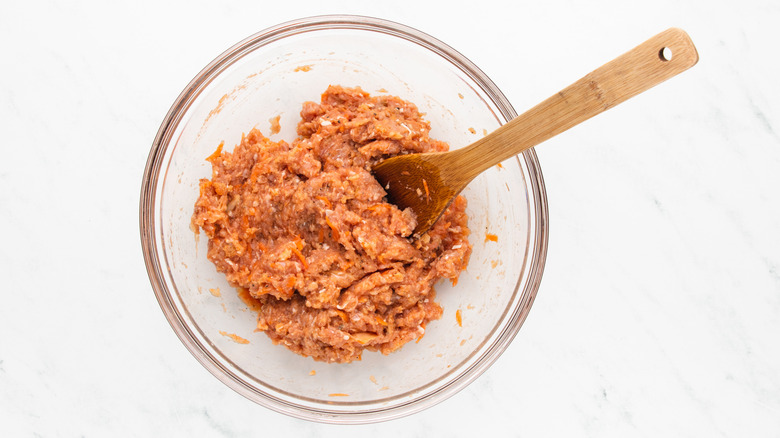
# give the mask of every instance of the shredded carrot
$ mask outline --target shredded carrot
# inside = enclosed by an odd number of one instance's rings
[[[383,326],[387,326],[387,324],[386,320],[381,317],[382,316],[376,315],[375,316],[375,317],[378,323]]]
[[[318,241],[319,243],[323,243],[324,241],[324,230],[323,228],[319,228],[318,231]]]
[[[425,328],[426,324],[424,323],[423,322],[420,326],[422,327],[423,331],[423,333],[419,336],[415,342],[415,343],[419,343],[422,338],[424,337],[425,333]]]
[[[315,199],[317,199],[325,203],[328,209],[333,209],[332,204],[329,199],[323,196],[316,196]]]
[[[462,328],[462,313],[461,309],[457,309],[455,314],[456,320],[460,328],[461,326]]]
[[[316,375],[316,370],[311,370],[309,373],[309,375],[313,376]]]
[[[309,268],[308,267],[308,263],[306,259],[299,249],[297,247],[293,247],[295,248],[292,248],[292,252],[296,255],[303,265],[304,270]]]
[[[338,241],[340,236],[338,231],[337,229],[331,221],[326,216],[326,221],[327,225],[331,228],[332,232],[333,239],[337,241]]]
[[[460,277],[455,277],[450,279],[452,286],[456,286],[458,282],[458,278]]]
[[[249,344],[249,341],[235,334],[228,333],[224,331],[219,331],[220,334],[224,336],[229,338],[235,342],[241,344]]]
[[[485,242],[491,241],[496,242],[497,242],[498,238],[498,236],[494,234],[486,233],[485,238]]]
[[[211,161],[215,159],[220,157],[224,145],[224,141],[219,144],[217,148],[211,155],[206,158],[207,161]]]
[[[340,310],[336,310],[337,313],[344,323],[348,321],[348,317],[346,313],[345,312]]]
[[[349,396],[349,394],[343,393],[332,393],[328,395],[331,397],[340,397]]]
[[[429,189],[427,184],[427,180],[423,179],[423,185],[425,190],[426,198],[427,202],[430,202],[430,196]]]
[[[503,169],[503,165],[500,163],[498,163],[497,166],[499,169]]]
[[[359,333],[354,333],[351,337],[362,345],[364,345],[372,341],[378,337],[378,335],[373,333],[363,332]]]

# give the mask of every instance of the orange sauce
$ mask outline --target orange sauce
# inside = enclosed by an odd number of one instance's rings
[[[261,307],[261,302],[255,298],[251,295],[248,289],[242,288],[238,288],[238,295],[239,297],[249,309],[255,312],[259,311]]]

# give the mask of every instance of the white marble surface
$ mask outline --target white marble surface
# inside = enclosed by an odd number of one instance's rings
[[[0,305],[0,437],[55,436],[338,436],[529,436],[768,437],[780,435],[780,65],[778,58],[780,3],[774,0],[723,1],[587,2],[450,1],[445,3],[399,0],[388,6],[365,1],[241,2],[189,1],[167,2],[15,1],[0,5],[0,117],[3,141],[0,163],[0,263],[4,288]],[[550,246],[543,283],[528,320],[510,348],[489,371],[461,393],[422,413],[378,425],[339,427],[294,420],[253,404],[218,382],[185,350],[163,317],[148,281],[139,244],[138,203],[142,171],[156,130],[175,97],[201,68],[230,45],[255,32],[288,19],[326,13],[349,13],[379,16],[412,25],[452,45],[484,68],[520,112],[607,60],[670,25],[688,30],[702,58],[691,71],[539,147],[550,207]]]

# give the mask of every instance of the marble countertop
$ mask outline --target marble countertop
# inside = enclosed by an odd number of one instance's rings
[[[780,65],[775,55],[780,37],[780,3],[773,0],[623,2],[528,2],[496,1],[439,3],[401,0],[388,4],[359,1],[317,2],[118,2],[35,0],[6,2],[0,7],[0,117],[4,138],[0,163],[0,264],[5,285],[0,306],[0,436],[217,436],[221,437],[280,436],[582,436],[767,437],[780,435]],[[495,365],[463,391],[422,413],[376,425],[341,427],[292,419],[254,404],[215,380],[186,350],[163,317],[148,280],[139,243],[138,206],[142,172],[154,135],[175,97],[201,68],[232,44],[264,28],[294,18],[328,13],[372,15],[408,24],[447,42],[475,62],[498,84],[518,111],[523,111],[599,65],[669,26],[684,27],[697,45],[701,61],[692,70],[552,140],[537,150],[546,182],[550,215],[550,242],[544,278],[529,317],[513,343]]]

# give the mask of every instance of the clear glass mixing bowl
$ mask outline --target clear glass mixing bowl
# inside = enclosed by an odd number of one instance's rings
[[[227,150],[240,141],[241,135],[256,126],[269,135],[271,119],[279,116],[281,131],[270,138],[292,141],[303,101],[317,100],[329,84],[360,87],[373,94],[390,93],[416,103],[432,125],[431,137],[448,142],[453,149],[466,145],[517,115],[501,91],[479,68],[446,44],[407,26],[374,18],[351,16],[322,16],[287,22],[247,38],[217,57],[187,85],[167,114],[154,141],[143,177],[140,207],[141,240],[150,280],[163,312],[181,341],[202,365],[233,390],[266,407],[296,417],[329,423],[365,423],[391,419],[422,410],[458,392],[485,371],[509,345],[527,316],[541,280],[547,245],[547,209],[543,178],[533,149],[482,174],[465,190],[474,247],[469,266],[454,287],[447,281],[437,284],[437,299],[445,310],[442,319],[430,323],[423,338],[390,355],[366,352],[361,361],[345,364],[324,364],[296,355],[255,330],[255,316],[206,258],[206,237],[197,238],[189,226],[200,178],[210,177],[210,165],[205,160],[223,140]],[[237,343],[226,334],[236,334],[250,343]],[[497,242],[485,237],[489,234],[497,236]]]

